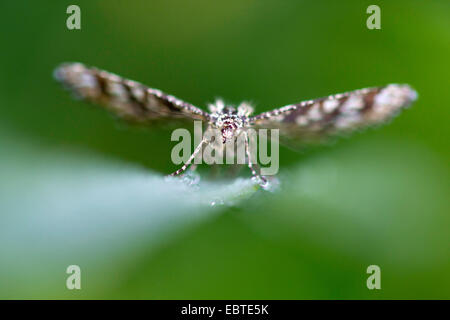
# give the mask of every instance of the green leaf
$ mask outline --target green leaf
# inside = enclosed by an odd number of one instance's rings
[[[196,185],[188,185],[184,179],[176,178],[167,179],[161,174],[126,163],[120,163],[89,154],[70,151],[38,151],[30,146],[23,148],[17,140],[2,139],[4,147],[10,151],[0,157],[0,237],[0,256],[5,257],[0,267],[0,278],[9,280],[1,286],[0,296],[5,298],[16,297],[32,297],[45,287],[59,295],[68,293],[65,287],[65,269],[72,264],[80,265],[83,272],[102,269],[107,270],[109,266],[120,262],[123,255],[130,257],[144,246],[146,250],[163,241],[167,241],[174,232],[193,225],[220,213],[222,209],[250,196],[259,188],[248,179],[238,179],[231,183],[221,183],[201,182]],[[90,288],[98,284],[97,279],[92,281]],[[102,281],[109,282],[107,275]]]

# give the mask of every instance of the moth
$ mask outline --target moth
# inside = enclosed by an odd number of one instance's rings
[[[187,121],[200,120],[209,128],[220,130],[222,144],[244,134],[246,162],[254,178],[263,186],[267,185],[267,177],[261,175],[256,159],[251,159],[248,144],[248,128],[278,128],[281,136],[296,143],[308,143],[322,141],[329,137],[337,136],[385,122],[393,117],[417,99],[417,93],[407,84],[390,84],[385,86],[362,89],[292,104],[253,116],[254,109],[249,103],[243,102],[236,107],[225,104],[221,99],[208,105],[209,113],[189,103],[156,89],[148,87],[138,82],[126,79],[112,73],[78,63],[64,63],[54,70],[54,77],[78,97],[102,106],[120,117],[133,122],[148,124],[158,121],[187,120]],[[211,141],[204,137],[192,154],[182,167],[170,175],[175,176],[182,174],[191,164],[196,155]]]

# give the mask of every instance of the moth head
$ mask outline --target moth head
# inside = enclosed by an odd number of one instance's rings
[[[225,143],[230,140],[234,138],[236,129],[231,125],[225,125],[219,130],[221,130],[222,140],[223,143]]]
[[[212,127],[220,132],[220,136],[222,137],[222,142],[225,143],[230,140],[234,139],[239,134],[240,130],[243,126],[243,121],[237,114],[234,108],[235,113],[229,112],[217,114],[213,117]]]
[[[230,140],[235,138],[239,134],[240,130],[243,126],[243,122],[241,118],[239,118],[236,114],[224,113],[218,116],[214,122],[213,127],[218,130],[220,130],[220,134],[222,138],[222,142],[225,143]]]
[[[213,128],[220,130],[220,134],[222,138],[222,142],[225,143],[230,140],[236,138],[245,124],[247,117],[254,110],[246,103],[242,103],[237,109],[229,105],[225,105],[222,100],[217,100],[214,104],[209,104],[209,110],[212,112],[211,117],[211,123]]]

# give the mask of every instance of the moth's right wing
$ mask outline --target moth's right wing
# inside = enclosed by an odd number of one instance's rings
[[[293,104],[254,116],[250,120],[256,128],[276,128],[280,130],[280,137],[283,143],[295,149],[300,148],[306,144],[327,141],[329,137],[345,135],[353,131],[362,129],[383,123],[391,119],[403,109],[409,106],[417,97],[417,93],[408,85],[391,84],[383,87],[367,88]]]
[[[165,94],[159,90],[147,87],[142,84],[96,68],[86,66],[80,63],[65,63],[58,67],[54,73],[55,78],[78,97],[102,106],[109,110],[113,113],[126,120],[139,123],[145,123],[150,121],[166,119],[173,120],[177,119],[200,120],[205,121],[210,118],[208,113],[196,107],[173,96]]]

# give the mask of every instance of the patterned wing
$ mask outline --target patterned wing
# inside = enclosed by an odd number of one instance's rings
[[[383,123],[394,117],[400,110],[409,106],[417,97],[417,93],[408,85],[391,84],[383,87],[368,88],[302,102],[290,105],[254,116],[250,120],[256,127],[265,128],[280,128],[280,134],[299,144],[323,141],[326,137],[348,133],[357,129],[361,129]]]
[[[140,123],[167,118],[170,119],[196,119],[204,121],[209,118],[209,114],[202,110],[173,96],[165,94],[159,90],[147,87],[140,83],[122,78],[114,74],[94,68],[90,68],[80,63],[65,63],[58,67],[54,73],[55,78],[78,97],[103,106],[111,111],[118,116],[127,120]]]

